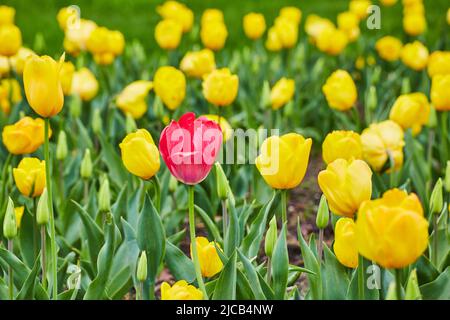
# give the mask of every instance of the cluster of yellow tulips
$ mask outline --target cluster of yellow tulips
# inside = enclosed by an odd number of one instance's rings
[[[148,54],[138,42],[126,42],[127,35],[82,18],[78,6],[60,8],[54,24],[64,33],[64,53],[55,59],[23,46],[21,29],[15,25],[15,8],[0,5],[0,100],[2,135],[0,183],[0,299],[121,299],[125,296],[141,299],[183,300],[220,299],[449,299],[450,270],[449,266],[450,138],[448,113],[450,109],[450,51],[447,37],[438,46],[426,39],[427,21],[423,0],[350,0],[346,9],[333,19],[310,13],[303,19],[301,7],[282,6],[271,23],[256,9],[239,17],[248,45],[231,51],[226,42],[235,36],[228,31],[223,10],[209,7],[198,15],[185,4],[170,0],[152,8],[160,17],[154,29],[154,41],[162,50]],[[385,33],[372,41],[364,25],[374,4],[380,3],[386,12],[402,5],[404,39]],[[312,208],[298,210],[297,188],[305,189]],[[302,263],[289,251],[295,224]],[[306,241],[302,224],[312,224],[313,232]],[[447,32],[450,24],[450,9],[441,15]],[[262,135],[263,129],[278,129],[281,134]],[[306,292],[299,287],[299,279],[308,279]],[[370,269],[375,273],[375,284],[369,288]]]

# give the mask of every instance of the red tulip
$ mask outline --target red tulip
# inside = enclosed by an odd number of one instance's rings
[[[192,185],[199,183],[205,179],[212,167],[219,152],[222,142],[222,131],[217,123],[204,117],[196,119],[194,113],[190,112],[183,115],[178,122],[173,120],[169,125],[164,128],[160,137],[159,148],[163,159],[172,175],[185,184]]]

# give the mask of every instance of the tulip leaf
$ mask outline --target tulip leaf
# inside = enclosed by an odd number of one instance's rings
[[[157,275],[158,269],[163,260],[165,252],[165,245],[166,241],[165,236],[165,231],[160,217],[153,204],[149,195],[146,195],[144,205],[139,217],[137,235],[137,241],[140,251],[146,251],[147,257],[149,257],[147,267],[147,279],[144,284],[144,289],[149,287],[155,283],[155,278]],[[149,290],[144,290],[144,298],[148,298]]]
[[[35,257],[39,249],[39,234],[37,226],[34,229],[33,225],[34,217],[26,207],[24,213],[21,220],[21,225],[19,231],[19,236],[20,250],[22,258],[28,267],[34,266]]]
[[[387,270],[379,268],[378,266],[363,258],[364,263],[362,267],[364,271],[364,300],[377,300],[380,298],[381,290],[381,281],[383,281],[383,286],[387,289],[390,283],[393,279],[391,275]],[[353,270],[348,287],[346,293],[346,299],[350,299],[354,300],[359,299],[358,294],[358,274],[360,266]]]
[[[235,250],[231,256],[230,256],[221,273],[219,277],[215,286],[214,293],[212,297],[213,300],[232,300],[236,299],[236,278],[237,280],[236,271],[236,252]]]
[[[191,259],[186,256],[180,249],[169,241],[166,241],[166,249],[165,260],[166,264],[170,271],[176,280],[185,280],[190,283],[192,283],[196,280],[194,265]]]
[[[114,300],[116,299],[120,299],[129,291],[132,286],[133,282],[132,281],[131,272],[130,268],[127,266],[112,276],[107,286],[107,294],[110,298]]]
[[[229,222],[228,227],[226,231],[224,245],[225,254],[229,257],[235,249],[239,247],[240,243],[240,231],[237,214],[235,207],[232,205],[230,201],[226,201],[226,206],[228,207],[229,217]]]
[[[122,188],[117,196],[115,203],[111,206],[111,212],[113,213],[114,219],[115,221],[119,221],[122,216],[126,217],[127,207],[127,199],[126,195],[127,185],[125,184]]]
[[[4,301],[9,299],[9,289],[4,280],[1,276],[0,279],[0,301]]]
[[[281,230],[275,245],[271,260],[272,270],[273,286],[275,297],[274,299],[283,300],[285,296],[288,279],[289,265],[289,261],[287,248],[286,237],[286,224],[284,224]]]
[[[236,273],[237,277],[236,299],[239,300],[254,300],[255,298],[252,291],[252,287],[248,279],[240,269],[238,268]]]
[[[102,153],[103,157],[101,157],[102,161],[105,163],[109,170],[109,176],[115,184],[120,186],[124,184],[127,180],[127,174],[123,167],[122,161],[118,154],[113,146],[115,144],[108,143],[103,135],[99,133],[98,137],[101,144]]]
[[[257,272],[252,264],[249,259],[242,254],[240,250],[237,250],[239,257],[239,259],[243,264],[244,269],[247,276],[251,284],[251,288],[256,299],[261,300],[265,300],[266,298],[262,290],[259,280]]]
[[[322,274],[323,286],[323,298],[331,300],[345,299],[348,287],[350,282],[348,277],[346,268],[342,265],[339,262],[332,251],[328,247],[325,243],[323,247],[324,257],[324,263],[322,266],[323,270]]]
[[[16,300],[29,300],[34,298],[35,286],[37,279],[37,275],[40,270],[41,266],[40,261],[40,253],[36,259],[36,260],[32,269],[29,274],[25,280],[24,284],[19,292],[16,297]]]
[[[450,267],[447,267],[435,280],[429,283],[420,286],[420,292],[422,293],[423,299],[428,300],[450,300]]]
[[[80,150],[85,150],[86,148],[92,150],[93,148],[93,144],[89,134],[86,128],[82,122],[78,117],[76,121],[78,128],[78,132],[79,136],[77,137],[78,139],[76,140],[77,146]]]
[[[419,285],[425,284],[431,282],[437,278],[439,276],[439,272],[428,258],[424,255],[422,255],[414,265],[417,270],[417,274]]]
[[[215,241],[220,242],[222,242],[222,236],[221,238],[220,232],[217,226],[205,211],[200,207],[196,205],[194,205],[195,210],[203,221],[205,223],[206,227],[213,237]]]

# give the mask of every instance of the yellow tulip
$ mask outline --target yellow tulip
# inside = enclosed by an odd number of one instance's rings
[[[162,5],[157,7],[156,11],[163,19],[167,20],[167,19],[176,21],[182,28],[183,33],[190,31],[192,27],[194,20],[194,15],[192,11],[188,7],[181,3],[174,1],[167,1]]]
[[[89,101],[93,99],[97,94],[99,89],[99,85],[97,80],[92,72],[87,68],[84,67],[74,73],[72,81],[71,94],[79,96],[83,101]]]
[[[91,32],[86,44],[87,48],[92,54],[97,64],[103,65],[107,65],[111,64],[116,56],[121,54],[123,50],[125,42],[123,35],[118,31],[113,31],[108,29],[104,27],[97,27]]]
[[[446,17],[447,23],[449,26],[450,24],[450,7],[447,11]]]
[[[22,38],[20,29],[16,26],[11,24],[4,25],[0,25],[0,55],[9,57],[15,55],[22,46]]]
[[[5,114],[9,114],[11,107],[11,103],[13,106],[22,101],[22,97],[21,90],[19,82],[15,79],[2,79],[0,82],[0,108]]]
[[[408,195],[405,191],[397,189],[386,191],[382,198],[366,202],[361,205],[356,223],[356,241],[360,254],[370,260],[374,261],[384,268],[403,268],[416,261],[426,249],[428,244],[428,224],[425,218],[424,219],[422,206],[417,196],[412,193]]]
[[[424,15],[425,13],[425,8],[423,3],[422,0],[406,0],[408,1],[403,1],[403,15],[405,16],[415,14],[419,14]]]
[[[119,146],[121,150],[121,155],[124,165],[129,172],[143,179],[147,180],[153,177],[158,171],[160,167],[160,159],[159,152],[150,133],[144,129],[138,129],[136,132],[128,134],[122,141]]]
[[[427,65],[429,56],[429,52],[427,48],[422,43],[418,41],[414,41],[413,43],[408,43],[403,47],[401,55],[402,61],[405,65],[414,70],[419,71],[424,69]]]
[[[65,31],[65,30],[76,22],[79,18],[79,13],[76,8],[72,6],[67,6],[69,7],[64,7],[59,10],[57,14],[57,20],[59,25],[61,29]]]
[[[169,66],[163,66],[158,69],[154,76],[153,82],[156,95],[160,98],[167,108],[171,110],[175,110],[183,101],[185,97],[186,91],[186,79],[183,73],[179,70],[173,67]]]
[[[77,24],[77,28],[67,28],[63,44],[65,51],[74,56],[76,56],[82,51],[86,50],[87,44],[92,32],[98,28],[95,22],[88,20],[84,19],[80,19]]]
[[[357,268],[358,264],[358,248],[356,242],[356,231],[355,233],[356,226],[354,220],[350,218],[342,218],[337,221],[335,228],[335,238],[333,247],[336,257],[341,264],[347,267],[352,268]]]
[[[353,158],[356,159],[362,159],[362,145],[360,136],[358,133],[351,131],[347,131],[339,130],[328,133],[322,145],[322,157],[325,163],[329,164],[337,159],[342,159],[349,160]]]
[[[125,46],[125,40],[124,36],[120,31],[114,30],[112,31],[111,31],[109,36],[110,44],[109,42],[111,52],[116,56],[118,56],[122,54],[124,50]]]
[[[171,287],[167,282],[163,282],[161,286],[161,300],[203,300],[203,293],[198,289],[192,285],[189,285],[185,280],[181,280],[177,282]]]
[[[321,171],[318,176],[318,183],[328,202],[331,212],[338,215],[352,218],[354,216],[362,202],[371,198],[372,190],[372,181],[371,183],[372,172],[367,163],[362,160],[352,160],[338,159],[328,164],[327,169]]]
[[[18,167],[13,169],[13,175],[16,185],[18,189],[24,196],[31,197],[36,197],[41,195],[46,185],[45,166],[45,162],[43,159],[42,161],[37,158],[26,157],[22,159],[19,163]]]
[[[310,36],[313,43],[316,43],[318,37],[324,30],[331,29],[335,28],[334,24],[328,19],[326,19],[314,14],[307,16],[307,18],[305,24],[305,29],[306,33]]]
[[[221,271],[223,267],[223,264],[216,250],[216,245],[220,249],[219,243],[209,242],[207,238],[203,237],[196,237],[196,243],[202,276],[207,277],[212,277]],[[191,253],[192,258],[192,242],[190,247]]]
[[[24,213],[24,206],[19,206],[14,208],[15,215],[17,227],[19,229],[21,225],[21,221]]]
[[[150,91],[153,87],[153,83],[151,81],[139,80],[133,82],[124,88],[121,93],[117,96],[116,103],[117,107],[122,110],[126,114],[130,114],[134,119],[138,119],[142,117],[147,111],[147,104],[145,99]]]
[[[61,74],[60,72],[61,82],[62,88],[65,95],[69,95],[71,92],[73,76],[75,71],[75,67],[72,62],[68,61],[70,62],[64,62],[61,68]]]
[[[41,116],[46,118],[51,117],[57,114],[62,110],[64,102],[64,97],[61,82],[61,76],[60,72],[64,59],[64,55],[62,55],[58,63],[49,56],[31,56],[26,62],[23,75],[24,85],[26,96],[29,104],[34,111]]]
[[[428,67],[427,72],[428,70],[428,74],[431,78],[437,75],[443,75],[450,74],[450,51],[435,51],[429,56]]]
[[[414,135],[418,134],[421,130],[422,126],[427,124],[428,122],[430,111],[430,106],[427,97],[422,93],[413,93],[409,94],[405,94],[398,97],[393,105],[389,115],[389,119],[394,121],[400,125],[404,129],[411,128]]]
[[[222,11],[218,9],[211,8],[207,8],[203,13],[201,19],[201,26],[207,25],[208,23],[213,22],[219,22],[224,23],[224,16]]]
[[[221,107],[222,106],[227,106],[233,103],[237,95],[239,83],[238,75],[233,75],[228,68],[223,68],[221,69],[217,69],[205,76],[202,85],[203,90],[203,94],[207,101],[214,105]]]
[[[291,101],[294,95],[295,91],[295,81],[292,79],[288,79],[284,77],[275,83],[272,89],[270,94],[270,98],[272,109],[276,110],[280,108],[284,105]]]
[[[268,138],[262,143],[260,155],[256,158],[255,163],[260,173],[268,185],[275,189],[292,189],[299,185],[303,179],[305,175],[309,159],[312,142],[310,138],[305,139],[303,136],[295,133],[291,133],[280,136],[272,136]]]
[[[299,8],[291,6],[289,6],[281,8],[279,15],[280,16],[288,19],[295,23],[297,25],[299,25],[301,21],[302,16],[302,12]]]
[[[324,85],[323,84],[322,90],[330,107],[337,110],[343,111],[351,109],[354,105],[357,99],[357,91],[356,86],[353,80],[348,72],[344,70],[338,70],[333,72]]]
[[[441,111],[450,111],[450,90],[449,92],[450,84],[450,74],[445,75],[437,75],[432,78],[431,93],[431,99],[432,103],[436,110]]]
[[[44,122],[41,118],[33,119],[29,117],[24,117],[14,124],[4,126],[2,133],[2,139],[5,146],[9,152],[16,155],[21,154],[29,154],[35,152],[44,142]],[[49,139],[51,136],[52,132],[50,128],[49,133]]]
[[[347,34],[343,31],[338,29],[334,28],[326,28],[321,31],[316,38],[316,42],[317,48],[321,51],[331,55],[338,55],[344,50],[347,45],[349,40]]]
[[[17,54],[9,58],[10,59],[10,63],[16,73],[22,75],[23,73],[24,68],[26,60],[31,56],[36,56],[36,54],[30,49],[23,47],[21,47],[17,53]]]
[[[395,4],[396,4],[397,0],[381,0],[382,5],[385,6],[391,6]]]
[[[403,17],[403,27],[406,33],[411,36],[417,36],[421,34],[425,31],[426,27],[426,20],[424,15],[422,14],[408,14]]]
[[[399,59],[401,55],[403,46],[402,42],[398,39],[394,37],[390,36],[385,36],[376,41],[375,48],[379,56],[383,59],[387,61],[395,61]]]
[[[225,44],[226,40],[228,36],[228,32],[226,26],[223,22],[213,21],[206,24],[201,27],[200,36],[202,43],[205,47],[215,51],[217,51],[223,48]]]
[[[346,12],[340,13],[337,18],[337,20],[338,28],[344,32],[349,40],[349,41],[353,41],[356,40],[360,33],[359,24],[360,21],[358,17],[355,13],[348,11]]]
[[[182,34],[182,26],[177,22],[173,20],[166,20],[159,21],[155,29],[155,37],[156,41],[161,48],[167,50],[171,50],[176,49],[179,45],[181,40]]]
[[[0,26],[5,25],[9,25],[14,24],[15,13],[15,9],[11,7],[3,5],[0,5]]]
[[[283,48],[292,48],[296,45],[298,37],[298,25],[294,22],[288,18],[281,16],[276,18],[274,23],[274,27],[277,32],[279,38],[281,42]]]
[[[367,11],[368,9],[371,5],[372,4],[370,0],[351,0],[349,4],[349,10],[358,16],[359,19],[363,19],[367,17],[368,13]]]
[[[282,43],[277,31],[275,28],[276,27],[270,27],[267,34],[267,39],[265,43],[266,48],[270,51],[278,51],[282,49]]]
[[[379,123],[372,124],[361,133],[361,138],[363,149],[363,156],[365,161],[368,162],[373,169],[378,172],[382,170],[387,164],[390,168],[390,155],[394,161],[394,168],[399,169],[403,164],[403,148],[405,144],[404,139],[404,134],[402,128],[395,122],[391,120],[387,120]]]
[[[214,54],[210,49],[204,49],[199,51],[187,52],[183,58],[180,63],[180,69],[190,77],[201,78],[206,75],[213,71],[216,67],[215,61]]]
[[[244,31],[247,37],[253,40],[255,40],[261,38],[265,31],[266,27],[265,19],[263,14],[257,13],[255,13],[251,12],[253,13],[246,14],[243,19],[243,25]]]
[[[209,114],[201,116],[218,123],[221,128],[223,135],[223,141],[225,142],[231,137],[232,133],[233,133],[232,128],[228,121],[227,121],[225,117],[221,116],[219,122],[219,117],[218,115],[210,114]]]
[[[9,58],[4,56],[0,56],[0,78],[4,76],[8,76],[10,72],[10,60]]]

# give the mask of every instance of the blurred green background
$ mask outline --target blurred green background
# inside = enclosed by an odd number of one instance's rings
[[[40,33],[44,37],[46,48],[49,54],[59,54],[62,50],[63,32],[59,29],[56,19],[56,14],[61,7],[72,5],[78,5],[81,10],[81,17],[94,20],[97,24],[122,31],[128,41],[138,39],[148,51],[158,49],[153,36],[154,27],[160,19],[155,10],[157,6],[165,1],[159,0],[2,0],[1,3],[15,7],[17,12],[16,17],[16,23],[22,29],[25,46],[33,47],[36,35]],[[308,14],[313,13],[335,20],[338,13],[347,10],[349,0],[204,0],[181,0],[194,11],[197,24],[205,8],[218,8],[224,11],[226,23],[229,30],[229,37],[227,41],[227,48],[236,48],[249,43],[242,30],[242,15],[252,11],[264,13],[269,26],[277,15],[280,8],[287,5],[295,5],[303,10],[303,24]],[[450,5],[449,0],[424,0],[429,28],[424,40],[429,44],[434,43],[442,36],[442,31],[446,26],[445,17],[447,9]],[[386,34],[402,35],[402,9],[401,0],[393,7],[382,7],[381,30],[368,30],[362,23],[362,32],[371,37],[377,37]],[[374,0],[373,4],[378,4],[378,1]]]

